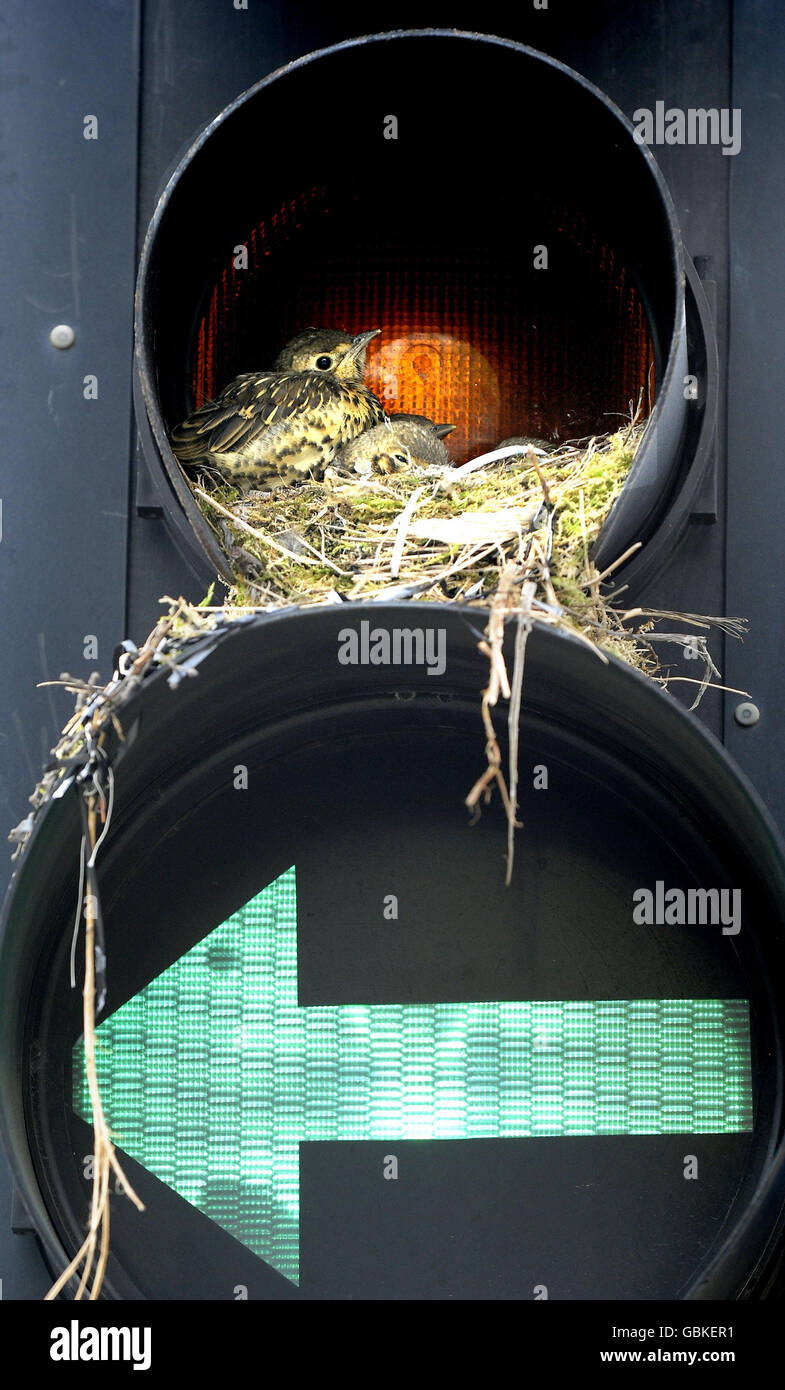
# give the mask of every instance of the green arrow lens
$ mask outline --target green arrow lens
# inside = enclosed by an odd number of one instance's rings
[[[118,1146],[287,1278],[299,1283],[299,1143],[328,1140],[409,1140],[734,1132],[752,1129],[749,1006],[745,1000],[695,999],[298,1006],[296,876],[293,866],[116,1011],[97,1030],[97,1066],[103,1101]],[[91,1115],[82,1041],[73,1048],[73,1107],[87,1121]]]

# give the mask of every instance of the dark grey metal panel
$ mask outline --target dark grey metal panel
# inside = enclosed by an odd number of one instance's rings
[[[10,1176],[4,1158],[0,1157],[0,1279],[2,1283],[1,1293],[3,1300],[42,1299],[50,1286],[51,1280],[45,1268],[36,1239],[31,1233],[14,1233],[12,1226],[24,1221],[24,1216],[20,1211],[18,1202],[13,1202],[13,1191]]]
[[[727,697],[726,745],[753,780],[781,827],[785,822],[785,616],[782,582],[785,524],[785,238],[782,231],[785,208],[785,13],[777,3],[738,4],[733,35],[733,105],[742,109],[743,135],[741,152],[732,159],[731,216],[730,346],[728,412],[728,462],[727,609],[748,616],[752,627],[742,649],[728,652],[728,684],[746,688],[761,710],[761,721],[753,728],[741,728],[733,721],[734,697]]]
[[[764,711],[758,728],[742,731],[731,721],[735,698],[728,697],[727,743],[784,825],[785,797],[779,770],[785,739],[785,715],[777,700],[785,685],[777,563],[785,521],[785,489],[778,473],[785,409],[785,286],[779,225],[785,200],[785,22],[778,0],[739,3],[713,0],[640,5],[639,0],[598,0],[540,10],[491,1],[480,9],[464,0],[404,0],[394,14],[284,0],[250,0],[247,12],[231,4],[164,0],[142,0],[6,0],[0,20],[1,242],[5,271],[0,366],[2,541],[0,545],[0,608],[4,645],[0,693],[0,819],[9,826],[21,818],[43,755],[71,706],[68,698],[33,689],[43,673],[108,671],[113,643],[127,631],[138,640],[155,619],[161,592],[192,592],[162,518],[146,515],[145,478],[129,480],[131,312],[137,246],[169,168],[200,127],[239,92],[284,62],[332,42],[374,29],[428,25],[473,28],[522,40],[573,66],[607,92],[628,114],[661,98],[673,106],[741,106],[743,113],[742,153],[729,159],[716,148],[659,147],[654,151],[673,193],[687,248],[713,286],[721,366],[726,367],[728,304],[728,189],[732,178],[731,359],[727,388],[729,436],[727,594],[725,590],[724,467],[720,473],[718,525],[694,525],[666,571],[636,599],[659,606],[747,614],[754,628],[744,647],[714,645],[729,684],[747,687]],[[7,1297],[39,1297],[46,1279],[26,1266],[29,1237],[17,1238],[10,1278],[0,1168],[0,1273]],[[63,319],[77,327],[76,346],[61,354],[47,342],[50,325]],[[136,216],[137,58],[142,31],[141,137],[138,223]],[[700,712],[712,730],[722,727],[722,699],[712,694]],[[85,114],[99,115],[99,141],[82,140]],[[249,151],[249,177],[263,177],[265,149]],[[82,399],[83,376],[99,375],[99,400]],[[98,636],[98,660],[83,660],[84,636]],[[315,135],[324,129],[324,113],[314,112]],[[0,886],[8,874],[0,849]]]
[[[28,811],[27,799],[49,748],[73,705],[72,697],[35,688],[37,681],[65,670],[85,678],[93,668],[110,675],[113,645],[124,630],[129,476],[131,328],[135,250],[137,79],[139,8],[135,0],[6,0],[0,20],[0,236],[2,248],[0,392],[3,432],[0,478],[3,532],[0,544],[0,606],[3,650],[0,697],[0,887],[4,891],[11,865],[4,834]],[[10,1235],[10,1189],[4,1164],[0,1164],[0,1270],[5,1298],[40,1298],[49,1281],[29,1237]],[[76,329],[75,346],[60,352],[49,343],[49,328],[63,321]],[[98,117],[98,140],[83,139],[85,115]],[[97,375],[98,398],[84,399],[84,376]],[[84,659],[86,635],[97,637],[98,659]]]
[[[0,545],[0,595],[5,656],[0,694],[0,819],[9,827],[25,815],[33,778],[72,705],[67,696],[34,689],[37,681],[65,670],[84,677],[94,668],[109,676],[113,643],[123,633],[129,472],[131,327],[135,226],[137,6],[133,3],[44,0],[34,6],[15,0],[3,16],[2,163],[4,183],[1,232],[5,256],[0,380],[3,426],[2,486],[3,536]],[[76,345],[62,352],[49,344],[49,328],[63,321],[75,327]],[[98,140],[83,139],[84,115],[98,116]],[[84,399],[84,376],[97,375],[98,399]],[[85,636],[98,638],[98,658],[84,660]],[[6,884],[8,860],[0,854],[0,883]]]

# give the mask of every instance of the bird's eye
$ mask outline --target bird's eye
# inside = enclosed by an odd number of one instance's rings
[[[400,453],[396,453],[394,456],[395,460],[403,464],[407,464],[408,460],[407,455]]]
[[[328,370],[332,365],[332,358],[326,355],[322,355],[316,359],[315,365],[318,370]]]

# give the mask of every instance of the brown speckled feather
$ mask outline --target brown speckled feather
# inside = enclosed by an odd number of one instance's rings
[[[291,481],[310,472],[318,475],[342,445],[385,417],[378,399],[362,384],[348,386],[319,371],[277,371],[244,374],[234,379],[215,401],[209,401],[171,432],[172,449],[183,465],[213,467],[236,482]]]

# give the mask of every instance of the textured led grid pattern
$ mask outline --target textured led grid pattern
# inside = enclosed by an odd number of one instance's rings
[[[579,1135],[732,1132],[752,1128],[748,1004],[740,1000],[675,1000],[460,1003],[297,1007],[297,887],[292,867],[99,1026],[97,1054],[104,1105],[117,1145],[292,1281],[299,1280],[299,1146],[300,1141],[442,1139]],[[80,1042],[74,1050],[74,1106],[85,1119],[91,1116]]]
[[[460,463],[497,444],[502,438],[523,433],[558,440],[607,431],[626,417],[630,402],[651,385],[652,341],[635,275],[574,206],[550,206],[533,215],[560,269],[558,276],[530,272],[531,258],[504,231],[506,220],[496,225],[492,242],[459,252],[451,240],[400,247],[382,236],[358,195],[318,186],[299,193],[246,234],[245,229],[227,240],[227,263],[215,276],[198,323],[190,375],[193,405],[214,397],[239,371],[269,368],[280,347],[308,324],[341,327],[353,333],[380,327],[382,336],[369,345],[365,380],[388,410],[422,413],[457,425],[448,442],[450,456]],[[248,268],[235,267],[233,242],[247,246]],[[259,335],[273,334],[260,357]]]

